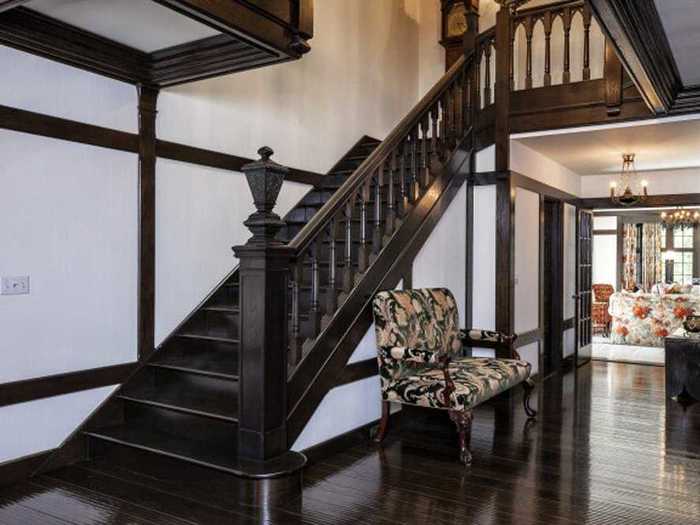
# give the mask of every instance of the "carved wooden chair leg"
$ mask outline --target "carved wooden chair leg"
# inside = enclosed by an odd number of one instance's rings
[[[471,428],[473,416],[470,410],[459,411],[455,410],[450,410],[448,411],[450,419],[456,424],[459,437],[460,457],[460,462],[466,465],[470,465],[472,461],[472,455],[470,450],[471,432]]]
[[[537,411],[531,408],[529,401],[530,401],[530,397],[535,387],[535,384],[533,380],[528,378],[523,384],[524,391],[523,404],[526,415],[531,419],[535,418],[537,414]]]
[[[390,403],[387,401],[382,401],[382,415],[377,433],[374,439],[375,443],[381,443],[385,437],[388,430],[389,423],[390,409]]]

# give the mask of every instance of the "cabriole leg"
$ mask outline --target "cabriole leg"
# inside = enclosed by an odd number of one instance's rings
[[[530,419],[534,419],[537,415],[537,411],[531,408],[529,403],[531,395],[535,387],[535,384],[533,380],[528,378],[523,384],[524,391],[523,402],[524,409],[526,414]]]
[[[387,401],[382,401],[382,414],[381,419],[379,425],[378,431],[374,439],[375,443],[381,443],[385,437],[388,430],[389,423],[390,409],[390,403]]]
[[[461,463],[465,465],[470,465],[472,461],[472,457],[470,449],[471,433],[471,427],[473,416],[471,410],[458,411],[456,410],[448,410],[449,416],[452,421],[456,425],[459,437],[459,443],[460,453],[459,458]]]

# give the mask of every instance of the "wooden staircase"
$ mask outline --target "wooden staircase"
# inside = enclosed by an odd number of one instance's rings
[[[90,419],[82,429],[71,437],[74,443],[85,442],[84,457],[123,463],[128,450],[139,451],[140,463],[132,466],[150,473],[176,461],[185,463],[190,471],[194,465],[245,478],[259,471],[261,476],[274,476],[303,465],[303,458],[292,454],[261,470],[260,465],[239,460],[237,452],[239,369],[239,272],[235,269],[184,322],[171,334],[151,357]],[[285,217],[286,225],[278,236],[282,242],[289,242],[381,142],[366,136],[357,142],[329,172],[319,186],[312,188]],[[300,299],[303,304],[310,304],[312,291],[309,285],[300,288]],[[307,333],[307,315],[300,332]],[[311,268],[306,265],[304,272],[310,275]]]
[[[371,321],[371,299],[378,290],[395,286],[466,179],[473,147],[471,86],[476,84],[472,59],[463,56],[383,142],[364,136],[285,217],[283,222],[272,212],[285,168],[271,161],[269,148],[260,149],[261,160],[244,168],[258,210],[245,222],[254,234],[245,246],[234,247],[241,263],[111,397],[107,399],[41,468],[46,470],[70,463],[87,460],[163,481],[175,477],[222,488],[234,500],[256,502],[299,489],[301,470],[307,459],[290,448],[329,389]]]

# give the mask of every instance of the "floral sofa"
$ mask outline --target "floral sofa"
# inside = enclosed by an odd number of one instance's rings
[[[443,288],[382,291],[374,297],[373,306],[383,407],[377,442],[381,442],[387,430],[390,402],[413,405],[445,410],[457,427],[460,440],[460,461],[470,464],[469,438],[473,407],[521,383],[527,389],[523,401],[527,416],[533,418],[536,412],[529,407],[529,396],[534,384],[530,379],[531,365],[526,361],[522,361],[512,346],[515,337],[487,330],[460,330],[457,306],[451,291]],[[509,351],[512,359],[464,357],[463,346],[497,348]]]
[[[609,312],[612,317],[612,324],[610,333],[611,343],[660,347],[664,347],[664,338],[683,328],[682,324],[686,317],[695,313],[700,313],[700,295],[690,294],[662,294],[634,293],[623,291],[612,294],[610,298]]]

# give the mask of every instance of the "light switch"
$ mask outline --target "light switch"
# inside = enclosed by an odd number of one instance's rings
[[[18,295],[29,294],[29,276],[15,276],[11,277],[1,277],[0,292],[3,295]]]

